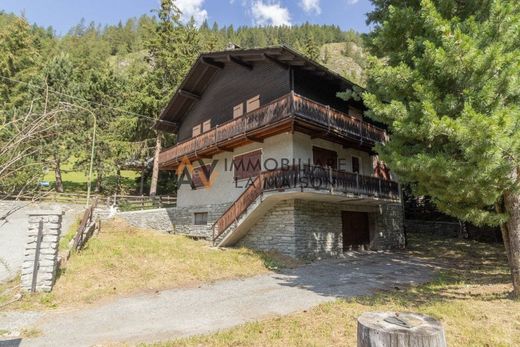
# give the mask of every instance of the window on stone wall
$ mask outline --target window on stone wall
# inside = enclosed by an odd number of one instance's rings
[[[208,212],[195,212],[194,215],[194,225],[207,225],[208,219]]]

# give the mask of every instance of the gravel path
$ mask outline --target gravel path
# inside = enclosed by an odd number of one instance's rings
[[[431,278],[433,267],[422,261],[402,254],[382,253],[354,254],[339,260],[327,260],[287,271],[239,280],[224,281],[189,289],[166,290],[155,294],[139,295],[115,300],[111,302],[70,312],[50,312],[41,316],[34,315],[25,320],[18,318],[22,325],[15,328],[30,327],[43,332],[41,337],[21,341],[21,346],[89,346],[122,342],[133,343],[157,341],[213,332],[247,322],[277,315],[283,315],[307,309],[318,304],[337,298],[371,294],[376,291],[425,282]],[[0,329],[11,317],[7,313],[0,317]]]

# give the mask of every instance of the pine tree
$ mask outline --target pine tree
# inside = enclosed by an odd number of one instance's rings
[[[501,0],[466,2],[439,0],[425,0],[413,2],[374,0],[375,9],[368,17],[376,27],[370,38],[369,44],[373,52],[384,59],[371,59],[368,74],[368,91],[363,97],[374,118],[387,124],[391,133],[390,141],[376,149],[403,182],[411,183],[415,195],[431,195],[438,208],[450,215],[478,224],[500,225],[512,274],[514,293],[520,297],[520,196],[519,191],[520,127],[520,4],[514,0]]]

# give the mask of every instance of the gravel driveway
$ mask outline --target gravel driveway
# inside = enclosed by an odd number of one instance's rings
[[[35,328],[42,332],[41,337],[21,341],[21,346],[88,346],[121,342],[135,343],[157,341],[213,332],[247,322],[277,315],[283,315],[307,309],[318,304],[338,298],[370,294],[376,291],[425,282],[431,278],[434,268],[423,261],[402,254],[386,253],[355,253],[343,259],[319,261],[313,264],[282,272],[263,275],[245,279],[223,281],[195,288],[171,290],[117,299],[111,302],[70,312],[53,312],[42,314],[27,313],[24,318],[18,313],[0,313],[0,329],[10,324],[9,329]]]
[[[25,245],[28,219],[28,215],[31,211],[58,207],[65,211],[62,228],[62,232],[66,232],[76,217],[84,207],[79,205],[45,204],[31,204],[9,201],[0,201],[0,216],[3,216],[3,211],[7,211],[13,207],[20,206],[25,206],[9,216],[6,222],[0,220],[0,282],[6,281],[15,276],[21,269]]]

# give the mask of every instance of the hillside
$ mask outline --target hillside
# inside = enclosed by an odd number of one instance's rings
[[[363,49],[353,42],[349,42],[348,50],[346,42],[338,42],[336,43],[330,43],[322,45],[320,52],[320,63],[321,63],[333,71],[362,86],[365,86],[365,76],[363,67],[359,64],[362,64],[364,57]]]

